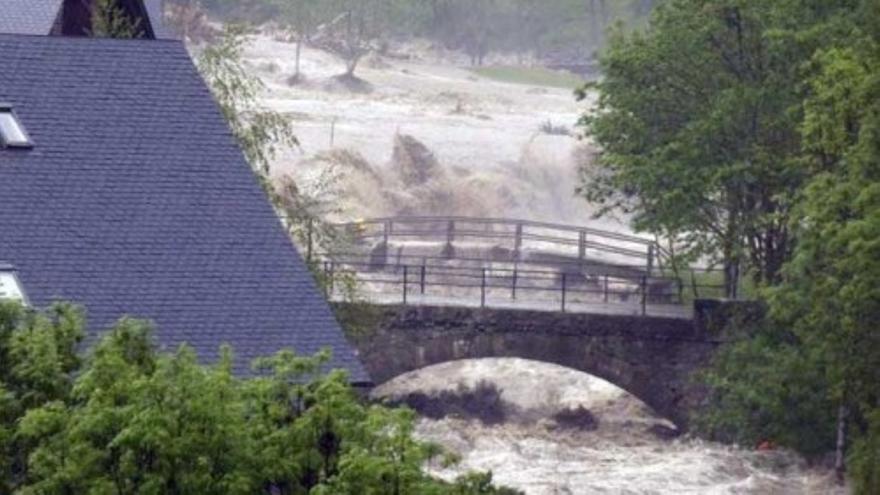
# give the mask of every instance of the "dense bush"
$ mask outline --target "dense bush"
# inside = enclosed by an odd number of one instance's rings
[[[233,374],[231,349],[223,349],[218,363],[204,367],[186,345],[169,355],[154,350],[149,323],[124,318],[85,354],[78,352],[83,339],[83,313],[70,305],[58,305],[45,312],[35,312],[13,304],[0,305],[0,492],[27,494],[93,493],[234,494],[440,494],[514,494],[518,492],[492,487],[490,474],[471,474],[449,484],[426,475],[423,466],[430,459],[450,459],[439,447],[412,438],[414,412],[363,403],[356,397],[343,372],[318,373],[327,356],[300,357],[287,350],[256,362],[254,377],[241,378]]]
[[[722,346],[704,379],[710,390],[709,406],[698,422],[703,432],[718,438],[750,444],[767,441],[817,456],[833,454],[841,477],[846,466],[856,493],[880,493],[880,286],[880,1],[864,0],[762,2],[727,0],[667,0],[656,9],[646,29],[635,34],[616,33],[602,59],[604,78],[590,89],[599,91],[598,109],[585,115],[581,123],[602,149],[600,161],[581,170],[585,196],[611,209],[630,212],[638,228],[669,238],[678,253],[689,251],[693,259],[714,258],[725,267],[727,296],[736,298],[739,273],[750,273],[770,311],[765,319],[738,327],[739,334]]]

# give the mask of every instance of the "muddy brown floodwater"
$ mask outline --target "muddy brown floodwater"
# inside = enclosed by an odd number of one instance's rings
[[[293,72],[294,46],[265,34],[254,37],[246,50],[246,61],[268,86],[262,104],[293,117],[302,148],[284,151],[272,166],[273,179],[293,176],[302,188],[317,187],[327,162],[315,158],[333,151],[347,177],[342,185],[339,216],[350,219],[399,213],[402,204],[415,214],[451,213],[565,222],[628,232],[625,219],[590,219],[595,210],[575,195],[578,164],[590,163],[591,145],[573,135],[548,134],[539,129],[548,122],[576,133],[575,122],[589,104],[575,102],[571,89],[507,84],[480,78],[455,63],[456,59],[417,44],[395,48],[408,55],[408,60],[369,57],[357,71],[370,91],[352,93],[333,82],[332,76],[342,72],[343,63],[328,53],[309,49],[303,52],[304,83],[293,86],[286,83]],[[491,470],[498,482],[525,490],[529,495],[614,493],[619,494],[809,494],[846,493],[832,482],[832,473],[809,468],[801,457],[786,451],[760,452],[687,438],[668,439],[653,433],[656,425],[671,426],[627,393],[594,377],[552,365],[509,359],[448,363],[405,375],[377,389],[379,395],[392,396],[417,391],[438,391],[487,380],[496,386],[510,412],[504,422],[490,426],[466,418],[421,419],[417,434],[460,453],[463,461],[455,468],[430,467],[439,476],[452,477],[466,470]],[[438,165],[437,175],[414,191],[392,176],[390,163],[395,135],[408,134],[431,150]],[[556,411],[583,406],[597,422],[593,431],[561,429],[550,419]],[[432,203],[418,202],[426,192],[444,199],[441,212]]]
[[[516,359],[486,359],[441,364],[402,376],[378,388],[374,394],[385,397],[402,396],[414,391],[433,392],[456,390],[459,384],[472,387],[483,380],[493,384],[501,391],[501,399],[511,411],[504,423],[488,426],[478,420],[461,418],[420,419],[416,433],[423,439],[438,443],[462,455],[462,463],[451,469],[432,466],[436,473],[449,478],[468,470],[491,470],[497,482],[524,490],[528,495],[583,494],[845,494],[846,490],[836,486],[830,470],[810,468],[797,454],[782,450],[762,452],[683,437],[670,439],[654,433],[656,425],[671,426],[668,422],[655,416],[636,398],[603,380],[555,365]],[[593,413],[597,423],[596,429],[589,431],[559,428],[551,419],[557,411],[582,407]]]

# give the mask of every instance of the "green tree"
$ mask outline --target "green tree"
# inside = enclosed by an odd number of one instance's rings
[[[81,360],[77,353],[77,348],[83,338],[81,311],[69,305],[57,304],[44,313],[30,313],[18,304],[0,302],[0,473],[8,473],[0,478],[0,491],[10,493],[15,485],[22,480],[26,472],[27,459],[33,447],[31,443],[17,435],[16,430],[19,422],[28,410],[67,397],[71,391],[72,375],[80,366]]]
[[[85,357],[76,353],[84,324],[80,311],[68,305],[57,305],[45,313],[3,303],[0,307],[0,446],[0,486],[4,493],[33,494],[95,493],[236,494],[364,494],[439,495],[514,494],[518,492],[493,487],[490,475],[471,475],[451,484],[431,478],[422,470],[425,461],[444,454],[439,447],[417,441],[413,436],[414,413],[404,409],[390,409],[360,401],[342,371],[326,371],[327,353],[302,358],[287,350],[256,362],[253,376],[245,379],[235,374],[231,349],[221,349],[219,361],[211,366],[200,365],[194,352],[184,345],[172,354],[156,352],[149,323],[123,318],[101,338]]]
[[[123,7],[119,5],[118,0],[94,0],[91,7],[91,30],[90,35],[96,37],[127,38],[139,38],[143,36],[143,30],[141,24],[141,19],[136,19],[130,16]]]
[[[390,24],[394,17],[395,7],[397,3],[395,0],[325,0],[322,4],[329,14],[326,34],[340,42],[328,45],[346,61],[346,70],[340,77],[344,80],[352,80],[359,62],[375,47],[375,42],[388,33]]]
[[[880,492],[880,457],[877,419],[880,411],[880,331],[876,324],[880,311],[880,136],[880,40],[876,26],[864,24],[870,33],[854,33],[847,46],[832,46],[817,53],[814,59],[817,74],[809,80],[810,94],[807,100],[803,130],[812,166],[819,172],[806,189],[795,227],[798,243],[793,260],[786,268],[784,284],[774,291],[776,317],[796,329],[804,345],[828,364],[825,380],[830,397],[838,407],[838,435],[839,465],[841,469],[847,428],[856,441],[854,478],[861,493]],[[866,1],[860,11],[863,19],[880,20],[880,4]]]
[[[581,123],[600,148],[599,163],[581,169],[583,195],[604,207],[602,213],[620,209],[632,215],[635,228],[675,239],[691,259],[705,256],[724,265],[727,294],[734,297],[741,269],[750,269],[758,281],[775,283],[792,247],[789,222],[796,192],[808,176],[801,163],[801,67],[824,40],[809,31],[829,16],[821,2],[745,2],[737,0],[669,0],[658,7],[646,28],[627,35],[618,28],[601,60],[605,79],[580,93],[581,98],[594,88],[598,93],[598,108],[582,117]],[[838,2],[834,9],[845,12],[851,2]]]
[[[152,348],[150,327],[142,322],[123,320],[100,342],[88,364],[76,381],[72,394],[65,402],[57,401],[29,411],[21,421],[18,434],[37,445],[29,460],[28,482],[21,490],[22,494],[35,493],[253,493],[253,477],[250,468],[246,439],[247,431],[237,384],[231,374],[230,359],[226,353],[218,365],[208,368],[199,366],[192,351],[183,347],[175,355],[157,356]]]
[[[804,65],[801,167],[809,172],[809,179],[799,193],[789,226],[796,245],[777,286],[765,290],[771,314],[747,340],[724,346],[708,375],[714,401],[705,417],[711,433],[731,433],[748,441],[767,437],[814,455],[836,450],[838,471],[843,475],[844,459],[848,459],[855,492],[869,494],[880,492],[880,332],[876,324],[880,315],[880,102],[880,4],[866,0],[846,14],[828,10],[823,24],[804,34],[825,40]]]
[[[355,43],[353,53],[345,44],[348,39],[347,17],[350,11],[355,32],[366,34],[365,40],[389,38],[426,37],[453,49],[460,49],[473,56],[475,64],[490,51],[523,55],[534,54],[538,59],[582,63],[603,46],[607,27],[617,19],[629,26],[642,25],[656,0],[366,0],[355,2],[339,0],[202,0],[201,5],[220,18],[245,20],[256,23],[278,21],[289,26],[297,41],[297,53],[301,49],[303,36],[307,40],[312,29],[337,19],[336,45],[333,50],[352,62],[350,55],[363,53],[370,43]],[[179,4],[191,4],[196,0],[173,0]]]
[[[275,0],[280,14],[288,29],[295,38],[296,42],[295,55],[295,69],[291,81],[296,83],[301,77],[301,55],[303,47],[310,39],[316,27],[324,18],[325,13],[321,6],[320,0]]]
[[[829,396],[825,379],[828,363],[802,344],[795,333],[785,330],[785,326],[767,320],[747,322],[739,319],[727,329],[734,341],[722,347],[716,355],[710,368],[700,374],[700,379],[710,387],[709,407],[699,412],[694,422],[697,431],[715,440],[753,446],[769,440],[814,458],[822,455],[834,448],[834,403]]]
[[[224,116],[247,159],[257,173],[267,191],[271,191],[268,181],[268,176],[272,161],[281,147],[298,145],[290,120],[281,114],[261,107],[258,100],[260,93],[264,88],[262,81],[248,72],[243,63],[242,58],[247,32],[244,26],[231,24],[226,26],[223,35],[217,43],[208,46],[198,55],[197,64],[203,77],[207,82]]]
[[[259,103],[259,96],[264,87],[262,81],[249,73],[242,60],[243,49],[247,40],[245,27],[240,25],[227,25],[223,35],[218,42],[205,48],[198,57],[197,65],[211,88],[222,113],[270,200],[284,220],[291,237],[305,255],[319,284],[328,283],[312,256],[312,249],[322,249],[326,251],[346,245],[349,239],[329,222],[328,216],[338,212],[339,194],[338,186],[343,177],[338,168],[331,166],[314,181],[311,189],[303,189],[291,176],[277,185],[271,183],[269,175],[271,164],[281,148],[299,145],[290,120],[280,113],[263,108]],[[356,282],[352,276],[341,274],[333,277],[333,281],[346,288],[346,299],[356,300]]]

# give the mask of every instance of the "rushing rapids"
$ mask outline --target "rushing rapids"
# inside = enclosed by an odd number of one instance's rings
[[[506,414],[505,422],[489,425],[476,418],[452,417],[419,420],[418,431],[420,438],[438,443],[461,455],[462,462],[453,468],[431,467],[441,476],[451,477],[467,470],[491,470],[498,482],[524,490],[529,495],[582,494],[606,493],[623,494],[845,494],[846,490],[835,485],[832,473],[828,469],[811,468],[799,455],[783,450],[762,451],[741,447],[727,446],[688,437],[672,438],[670,423],[654,415],[634,397],[605,381],[555,365],[515,359],[488,359],[446,363],[404,375],[378,388],[374,393],[383,397],[398,397],[417,391],[435,394],[475,386],[481,382],[493,384],[500,393]],[[580,408],[590,411],[596,420],[595,428],[576,429],[557,424],[552,418],[560,411]]]
[[[344,176],[333,199],[340,220],[399,214],[452,214],[511,217],[576,224],[587,222],[599,228],[626,231],[625,218],[592,220],[593,208],[574,194],[578,164],[589,163],[595,151],[588,141],[578,141],[573,126],[586,105],[576,105],[570,90],[499,83],[483,79],[416,45],[408,46],[407,60],[366,61],[357,73],[370,83],[370,91],[350,92],[331,85],[332,77],[343,70],[339,60],[327,53],[307,48],[303,53],[304,80],[292,87],[288,82],[292,70],[294,46],[264,33],[253,38],[246,51],[247,62],[268,86],[262,103],[293,118],[302,147],[282,154],[271,167],[274,180],[294,176],[298,185],[318,195],[329,186],[322,183],[328,169]],[[417,433],[423,439],[439,443],[461,455],[462,463],[452,468],[429,466],[439,476],[450,477],[467,470],[491,470],[498,482],[518,488],[531,495],[612,493],[617,494],[844,494],[828,469],[811,468],[800,456],[783,450],[757,451],[753,448],[727,446],[686,437],[671,438],[669,422],[657,417],[635,398],[606,382],[578,372],[542,363],[508,359],[447,363],[405,375],[376,389],[377,396],[401,396],[415,391],[439,393],[489,380],[500,392],[506,415],[504,422],[488,425],[477,419],[458,417],[420,420]],[[393,162],[395,135],[412,135],[435,156],[434,173],[414,185],[402,179]],[[580,407],[589,411],[596,428],[563,428],[551,418],[558,412]],[[566,127],[572,132],[561,136],[540,130],[545,123]]]

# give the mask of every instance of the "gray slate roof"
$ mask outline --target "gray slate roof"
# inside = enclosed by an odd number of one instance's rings
[[[212,360],[220,344],[231,343],[239,359],[236,365],[241,372],[252,359],[288,347],[307,354],[329,346],[334,352],[333,366],[349,369],[355,382],[369,379],[264,195],[181,42],[0,35],[0,101],[11,103],[34,144],[33,150],[0,149],[0,258],[15,266],[32,303],[40,307],[60,298],[85,305],[92,330],[105,329],[123,314],[152,319],[157,324],[157,339],[164,349],[172,349],[187,341],[203,359]]]
[[[144,0],[144,4],[149,16],[152,29],[156,39],[177,39],[178,37],[174,32],[172,28],[166,24],[163,10],[162,9],[163,0]]]
[[[51,31],[54,23],[60,12],[63,0],[0,0],[0,33],[17,34],[48,35]],[[163,0],[141,0],[149,18],[148,22],[155,39],[177,39],[178,37],[166,23],[162,9]]]
[[[42,35],[47,35],[51,30],[60,8],[62,0],[0,0],[0,33],[12,33]]]

